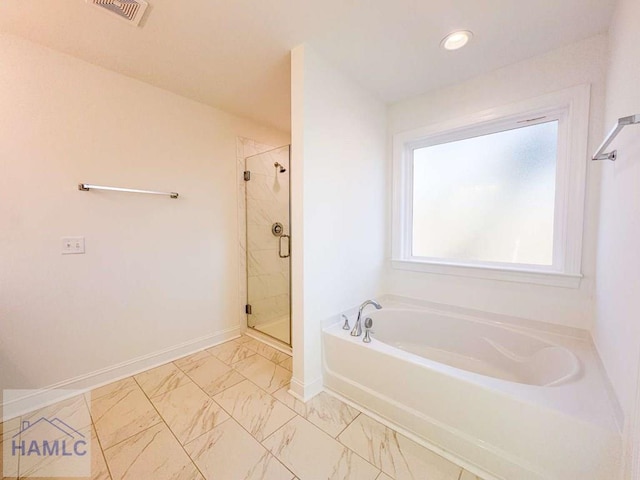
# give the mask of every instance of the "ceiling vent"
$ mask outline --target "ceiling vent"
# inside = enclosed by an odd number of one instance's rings
[[[131,25],[138,26],[143,16],[148,4],[145,0],[86,0],[88,4],[89,2],[100,8],[108,11],[117,16]]]

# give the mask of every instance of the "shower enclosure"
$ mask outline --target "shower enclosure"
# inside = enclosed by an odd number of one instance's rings
[[[291,346],[290,295],[290,175],[289,171],[290,155],[290,148],[288,145],[245,158],[246,209],[247,301],[246,309],[249,327],[268,335],[286,344]]]

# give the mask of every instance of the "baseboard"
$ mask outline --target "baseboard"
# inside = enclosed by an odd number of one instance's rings
[[[306,384],[294,378],[291,379],[290,384],[290,388],[289,393],[301,401],[306,402],[318,394],[323,391],[323,381],[322,377],[321,377],[311,382]]]
[[[79,394],[142,372],[238,337],[241,331],[240,326],[220,331],[214,334],[185,342],[168,348],[67,380],[36,390],[26,390],[24,395],[1,404],[3,415],[3,421],[20,416],[35,410],[72,397]]]

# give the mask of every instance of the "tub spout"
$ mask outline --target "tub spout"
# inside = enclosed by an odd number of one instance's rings
[[[367,305],[372,305],[378,310],[383,307],[377,302],[373,300],[368,300],[360,305],[355,325],[350,334],[352,336],[362,336],[362,330],[361,321],[362,313],[364,309]]]

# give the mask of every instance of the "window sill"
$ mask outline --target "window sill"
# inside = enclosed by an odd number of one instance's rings
[[[427,273],[468,277],[509,282],[526,283],[559,287],[577,289],[580,285],[582,275],[556,272],[547,272],[484,266],[468,265],[457,265],[453,264],[412,260],[392,260],[392,267],[396,269]]]

